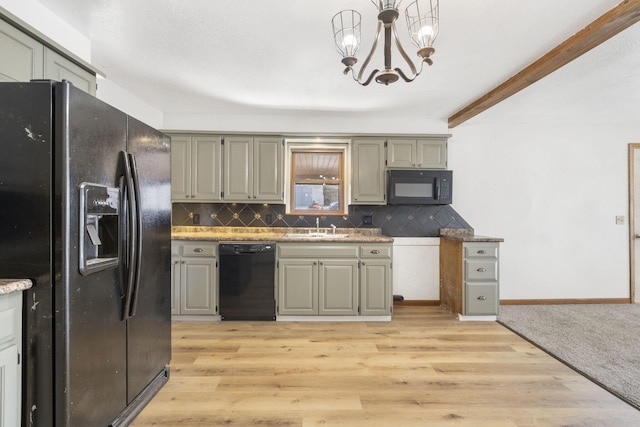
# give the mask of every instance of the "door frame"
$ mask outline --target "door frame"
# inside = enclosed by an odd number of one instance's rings
[[[640,285],[635,279],[636,268],[635,255],[635,237],[634,204],[634,194],[636,190],[634,183],[634,175],[636,171],[634,169],[634,158],[635,150],[640,150],[640,143],[630,143],[628,146],[628,164],[629,198],[629,233],[630,275],[630,303],[636,303],[640,302],[636,300],[636,295],[640,293],[636,291]],[[640,205],[636,208],[640,209]]]

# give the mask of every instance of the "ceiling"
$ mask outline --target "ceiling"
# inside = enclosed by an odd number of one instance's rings
[[[361,11],[363,21],[360,63],[372,43],[377,11],[369,0],[269,0],[240,0],[222,2],[217,0],[38,0],[90,39],[93,65],[104,72],[109,79],[167,114],[271,114],[372,117],[443,120],[506,80],[616,5],[621,0],[547,0],[525,1],[501,0],[440,0],[440,33],[434,45],[433,66],[428,68],[412,83],[398,82],[389,86],[372,83],[367,87],[360,86],[342,72],[343,66],[333,44],[331,17],[341,9],[352,8]],[[622,120],[621,113],[637,118],[640,112],[640,85],[635,77],[640,63],[640,29],[635,25],[567,66],[535,84],[541,90],[521,92],[508,101],[511,107],[498,110],[515,120],[523,119],[514,114],[518,105],[527,106],[540,117],[545,115],[566,120],[585,114],[597,116],[605,101],[612,120]],[[398,32],[406,49],[413,58],[416,48],[409,42],[404,20],[399,20]],[[380,52],[371,64],[378,69],[382,60]],[[394,65],[403,67],[399,55],[395,54]],[[490,110],[477,117],[481,120],[490,116]],[[401,3],[401,14],[409,1]]]

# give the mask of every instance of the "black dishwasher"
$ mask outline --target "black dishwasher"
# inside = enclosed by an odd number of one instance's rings
[[[220,261],[219,276],[219,310],[222,320],[275,320],[275,243],[230,243],[219,244],[219,257]]]

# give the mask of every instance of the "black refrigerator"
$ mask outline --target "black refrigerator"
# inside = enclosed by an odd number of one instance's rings
[[[35,81],[27,83],[0,83],[0,278],[30,278],[35,285],[24,293],[23,315],[22,388],[22,426],[127,426],[169,378],[170,355],[170,146],[168,137],[66,82]]]

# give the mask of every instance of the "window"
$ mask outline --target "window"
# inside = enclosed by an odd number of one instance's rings
[[[348,207],[346,203],[345,168],[346,146],[339,146],[333,147],[329,145],[317,146],[297,146],[289,146],[289,177],[290,185],[288,189],[287,213],[301,215],[346,215]]]

